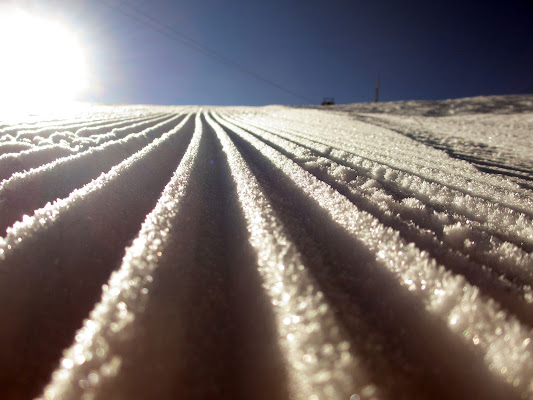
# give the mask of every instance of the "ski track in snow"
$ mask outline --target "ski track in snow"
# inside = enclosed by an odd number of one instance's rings
[[[529,139],[531,99],[498,97],[428,103],[340,106],[335,111],[284,107],[183,107],[82,105],[61,114],[18,116],[0,121],[0,341],[0,398],[5,399],[265,399],[533,399],[533,360],[531,346],[533,322],[533,175]],[[490,129],[491,139],[484,137],[482,129]]]

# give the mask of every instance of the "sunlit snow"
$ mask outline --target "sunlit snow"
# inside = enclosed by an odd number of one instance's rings
[[[531,343],[533,320],[533,147],[530,136],[533,120],[533,96],[499,96],[431,102],[405,102],[317,107],[179,107],[78,105],[67,112],[12,116],[0,121],[0,292],[1,398],[80,399],[374,399],[533,399],[533,361]]]

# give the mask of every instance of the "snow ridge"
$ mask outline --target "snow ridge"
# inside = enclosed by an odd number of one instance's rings
[[[63,114],[21,117],[0,123],[0,319],[4,321],[0,336],[0,398],[71,399],[217,398],[294,399],[533,399],[533,356],[531,348],[533,321],[533,195],[527,183],[533,171],[522,152],[498,161],[493,152],[474,149],[483,117],[474,111],[491,100],[475,99],[477,105],[457,101],[470,113],[444,117],[427,116],[429,104],[423,104],[424,116],[397,113],[366,114],[346,108],[330,111],[273,106],[261,108],[212,108],[132,106],[81,106]],[[474,131],[460,158],[435,143],[460,125],[461,136]],[[505,113],[500,118],[511,118],[505,128],[518,144],[530,117],[519,98],[521,114]],[[478,166],[497,162],[502,167],[486,172]],[[435,110],[454,110],[453,104],[435,104]],[[502,158],[514,149],[502,146]],[[415,128],[417,118],[427,126]]]

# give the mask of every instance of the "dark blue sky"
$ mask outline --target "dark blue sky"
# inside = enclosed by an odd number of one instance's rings
[[[373,101],[376,76],[381,75],[381,100],[438,99],[497,94],[533,93],[533,3],[529,0],[513,0],[490,3],[464,0],[460,2],[405,1],[293,0],[260,2],[249,0],[178,0],[50,0],[36,2],[25,1],[28,7],[36,7],[61,16],[70,25],[75,27],[87,47],[93,73],[93,88],[85,99],[115,103],[236,105],[305,104],[309,102],[279,90],[155,31],[124,14],[135,14],[127,5],[132,5],[166,25],[190,37],[250,70],[318,103],[326,96],[334,96],[337,103]]]

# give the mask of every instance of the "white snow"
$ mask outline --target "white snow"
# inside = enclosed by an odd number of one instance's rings
[[[533,320],[533,149],[529,135],[533,126],[533,96],[503,96],[428,102],[406,102],[336,106],[331,108],[247,107],[180,107],[80,105],[59,115],[21,116],[0,121],[0,287],[0,345],[5,350],[0,361],[1,397],[52,399],[216,398],[367,399],[433,399],[438,398],[533,399],[533,358],[531,347]]]

